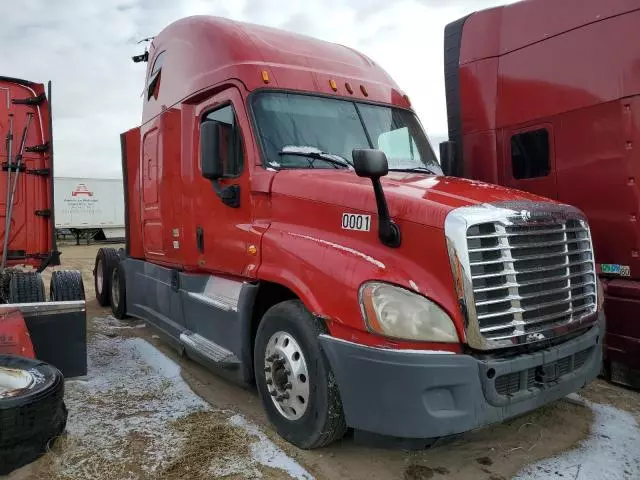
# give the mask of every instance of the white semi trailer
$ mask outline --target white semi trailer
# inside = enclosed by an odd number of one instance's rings
[[[124,217],[124,205],[123,184],[121,179],[55,177],[54,182],[55,210],[55,226],[59,235],[70,234],[75,237],[78,244],[82,238],[88,240],[99,239],[114,240],[124,238],[125,234]]]

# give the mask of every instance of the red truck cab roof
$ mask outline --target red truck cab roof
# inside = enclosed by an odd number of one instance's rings
[[[154,85],[150,93],[156,95],[156,102],[144,102],[143,123],[159,114],[162,108],[167,108],[232,80],[240,81],[249,92],[262,87],[315,92],[383,103],[409,108],[409,101],[391,77],[378,65],[366,56],[350,48],[299,34],[213,16],[191,16],[172,23],[153,39],[150,49],[147,82],[161,69],[159,85]]]
[[[482,59],[499,56],[577,28],[608,18],[639,9],[638,1],[632,0],[578,0],[568,1],[546,0],[526,0],[511,4],[497,7],[474,13],[463,19],[465,34],[460,50],[460,64],[464,64]]]

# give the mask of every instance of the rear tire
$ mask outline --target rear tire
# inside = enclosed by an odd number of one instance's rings
[[[0,470],[0,475],[5,475],[35,460],[43,454],[51,444],[65,429],[67,418],[67,410],[64,403],[64,379],[59,370],[48,364],[37,360],[9,355],[0,355],[0,373],[5,368],[10,370],[0,381],[6,385],[5,379],[15,376],[11,372],[19,371],[27,374],[32,380],[28,386],[14,385],[8,388],[15,388],[13,396],[0,399]]]
[[[24,272],[16,271],[11,274],[9,286],[9,303],[37,303],[46,301],[44,283],[40,273],[34,272]]]
[[[126,292],[125,275],[120,263],[119,263],[112,269],[112,273],[110,285],[110,301],[112,312],[115,318],[119,319],[123,319],[127,318],[126,307]]]
[[[101,306],[105,307],[110,305],[110,296],[112,272],[113,268],[118,264],[119,260],[117,251],[113,248],[100,248],[97,254],[93,273],[94,275],[94,283],[96,298]]]
[[[50,284],[50,301],[66,301],[85,300],[85,293],[83,281],[80,272],[71,270],[69,271],[54,271],[52,274]]]
[[[265,313],[258,328],[255,341],[254,366],[258,391],[270,422],[284,439],[302,449],[310,449],[322,447],[342,437],[347,429],[339,392],[333,373],[321,350],[318,340],[319,335],[327,332],[325,325],[310,313],[299,300],[288,300],[275,305]],[[274,362],[272,355],[266,356],[279,341],[284,347]],[[284,359],[284,369],[274,364]],[[278,399],[283,392],[287,392],[284,402]],[[299,399],[295,404],[289,393]],[[298,412],[301,407],[304,413]]]

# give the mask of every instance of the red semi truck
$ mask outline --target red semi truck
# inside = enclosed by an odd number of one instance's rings
[[[598,273],[603,283],[608,324],[605,345],[605,371],[613,381],[640,388],[640,232],[638,221],[640,215],[638,149],[640,142],[640,72],[637,67],[640,47],[635,41],[640,23],[640,4],[634,0],[563,2],[551,0],[529,0],[472,14],[448,25],[445,31],[445,69],[450,142],[441,146],[443,168],[449,174],[516,188],[576,206],[585,213],[591,226]]]
[[[60,256],[56,244],[53,202],[53,152],[51,98],[51,83],[46,89],[44,84],[16,78],[0,76],[0,134],[4,140],[0,146],[0,215],[2,222],[0,229],[0,315],[15,315],[16,310],[24,317],[36,357],[57,367],[66,376],[86,375],[86,334],[84,289],[79,271],[57,271],[52,273],[47,296],[41,273],[46,267],[60,265]],[[20,354],[18,336],[6,334],[0,321],[0,353]]]
[[[582,388],[600,372],[604,320],[588,224],[579,210],[538,196],[469,180],[445,177],[406,95],[377,63],[350,48],[274,29],[214,17],[196,16],[174,22],[153,39],[149,51],[133,59],[147,62],[142,125],[121,135],[126,207],[126,248],[118,253],[103,249],[96,259],[96,290],[103,305],[110,301],[114,315],[139,317],[158,328],[180,351],[243,385],[256,385],[269,418],[281,436],[301,448],[319,447],[341,437],[348,427],[368,439],[401,438],[416,446],[521,414]]]
[[[51,83],[46,91],[43,84],[15,78],[0,76],[0,134],[4,140],[0,148],[0,214],[4,224],[0,229],[0,474],[5,475],[43,455],[66,427],[67,411],[64,401],[64,377],[84,376],[87,372],[85,302],[82,280],[79,271],[52,271],[48,300],[41,272],[47,267],[58,265],[60,255],[56,247],[53,212],[53,153],[51,99]]]

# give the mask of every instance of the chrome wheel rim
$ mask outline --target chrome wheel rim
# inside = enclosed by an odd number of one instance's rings
[[[0,398],[7,398],[14,397],[30,387],[35,382],[35,378],[31,373],[25,370],[0,367]]]
[[[103,276],[104,275],[103,268],[103,264],[102,260],[98,260],[98,264],[96,270],[96,291],[97,289],[98,294],[102,294],[103,288],[104,279]]]
[[[119,282],[118,269],[113,270],[111,286],[112,294],[111,299],[112,297],[112,304],[116,309],[119,304]]]
[[[271,336],[266,346],[264,367],[267,386],[271,399],[278,411],[288,420],[297,420],[303,416],[307,409],[309,398],[309,378],[307,364],[302,349],[293,336],[286,332],[278,331]]]

